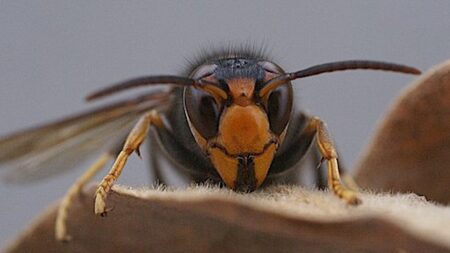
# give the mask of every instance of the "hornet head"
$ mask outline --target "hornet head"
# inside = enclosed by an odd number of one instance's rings
[[[283,139],[291,116],[293,91],[290,84],[277,87],[268,94],[261,95],[261,91],[267,81],[285,73],[280,67],[268,61],[255,59],[247,57],[228,57],[203,64],[197,67],[191,74],[191,79],[207,81],[211,87],[207,90],[185,87],[184,95],[185,111],[191,131],[198,144],[207,155],[217,171],[227,186],[233,189],[241,191],[252,191],[262,184],[265,179],[275,154]]]

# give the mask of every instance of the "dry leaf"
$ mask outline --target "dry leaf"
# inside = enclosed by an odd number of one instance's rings
[[[450,60],[430,70],[404,91],[391,108],[378,129],[365,153],[356,166],[356,181],[364,188],[387,191],[412,192],[425,196],[429,199],[443,203],[450,203],[450,71]]]
[[[108,205],[113,208],[106,218],[93,215],[93,187],[87,194],[75,199],[69,215],[68,228],[73,238],[69,243],[55,242],[54,235],[55,208],[51,208],[25,233],[18,238],[5,253],[32,252],[220,252],[449,252],[450,222],[450,208],[436,206],[415,195],[384,195],[362,194],[363,204],[358,207],[349,207],[329,192],[310,191],[297,187],[282,186],[269,188],[259,192],[243,195],[224,189],[201,187],[180,191],[144,190],[132,190],[115,186],[108,200]]]

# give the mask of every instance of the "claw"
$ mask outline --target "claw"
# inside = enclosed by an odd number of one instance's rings
[[[101,213],[100,214],[101,217],[107,217],[108,213],[114,209],[113,207],[109,207],[111,208],[107,208]]]
[[[353,196],[347,200],[347,203],[350,205],[356,206],[362,204],[362,200],[355,195],[356,196]]]
[[[97,193],[95,199],[95,204],[94,202],[95,210],[95,214],[97,215],[101,215],[103,218],[105,214],[103,213],[106,213],[106,207],[105,201],[100,194]]]
[[[135,150],[136,153],[141,160],[142,158],[140,150],[140,146],[139,144]]]
[[[322,164],[325,159],[323,156],[322,156],[316,168],[316,169],[320,169],[320,168]]]

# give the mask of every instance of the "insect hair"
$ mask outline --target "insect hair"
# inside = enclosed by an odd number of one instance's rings
[[[205,63],[208,63],[220,59],[224,59],[233,57],[240,58],[249,58],[257,60],[267,60],[272,61],[272,56],[270,56],[268,48],[264,44],[258,45],[254,43],[246,43],[237,45],[232,43],[228,43],[227,45],[221,46],[210,46],[201,48],[196,54],[190,58],[185,57],[186,63],[181,72],[182,76],[187,76],[195,70],[196,68]]]

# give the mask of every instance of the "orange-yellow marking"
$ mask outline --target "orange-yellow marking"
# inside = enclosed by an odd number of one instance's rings
[[[224,111],[219,128],[219,135],[216,142],[220,144],[231,154],[254,153],[259,153],[263,151],[265,144],[269,142],[271,138],[269,122],[268,123],[267,115],[257,105],[252,105],[244,107],[236,105],[232,105]]]
[[[255,175],[257,182],[257,187],[259,187],[264,181],[266,177],[271,164],[276,151],[276,145],[277,144],[273,143],[266,149],[264,153],[254,158],[255,168]]]

